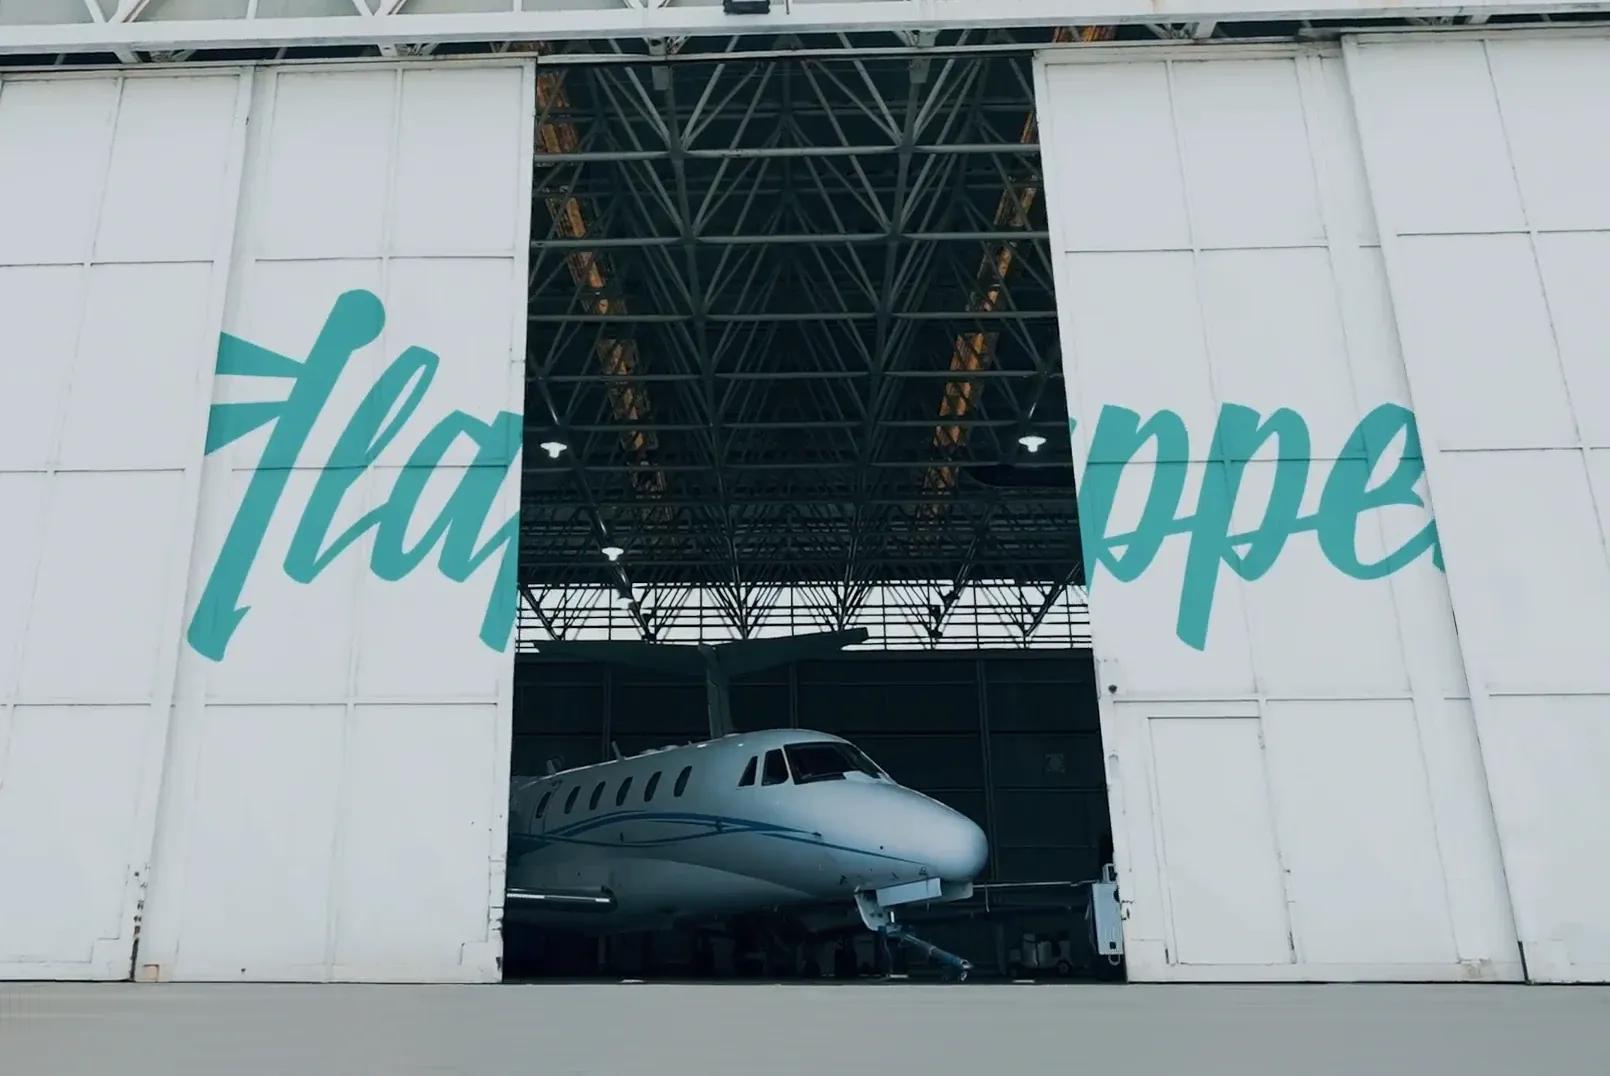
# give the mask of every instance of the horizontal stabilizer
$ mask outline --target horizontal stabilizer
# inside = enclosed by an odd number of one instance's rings
[[[569,641],[547,640],[538,644],[538,652],[547,656],[644,668],[701,679],[705,675],[706,659],[697,647],[632,641]]]
[[[731,677],[835,653],[847,646],[866,641],[870,634],[863,627],[844,631],[815,633],[787,637],[741,640],[715,645],[695,645],[652,643],[637,641],[547,641],[538,645],[538,652],[550,656],[644,668],[694,679],[703,678],[706,684],[709,733],[712,740],[734,732],[729,701]]]
[[[788,663],[827,655],[868,639],[868,632],[863,627],[844,631],[817,633],[775,638],[742,640],[712,645],[652,643],[636,641],[544,641],[538,645],[538,652],[549,656],[638,667],[703,679],[712,666],[729,675],[741,675]]]
[[[869,632],[864,627],[844,631],[808,634],[785,637],[735,641],[709,648],[722,670],[729,675],[741,675],[795,662],[829,655],[851,645],[866,641]]]

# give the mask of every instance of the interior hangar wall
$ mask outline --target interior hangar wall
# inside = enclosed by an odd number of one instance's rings
[[[1133,979],[1521,979],[1523,970],[1487,779],[1494,750],[1472,701],[1454,608],[1462,580],[1444,574],[1431,507],[1443,504],[1438,473],[1428,485],[1412,415],[1431,386],[1404,365],[1404,296],[1383,252],[1355,115],[1359,76],[1336,47],[1304,49],[1128,50],[1041,59],[1038,91],[1073,439],[1129,973]],[[1393,95],[1425,106],[1483,92],[1428,85]],[[1451,534],[1474,584],[1485,538]],[[1476,395],[1481,373],[1473,367],[1435,391]],[[1406,152],[1418,136],[1399,126],[1386,154]],[[1443,278],[1438,300],[1459,290]]]
[[[513,534],[517,510],[534,72],[522,62],[11,75],[0,86],[0,302],[10,342],[0,376],[0,878],[0,975],[96,978],[488,980],[498,977],[512,684]]]

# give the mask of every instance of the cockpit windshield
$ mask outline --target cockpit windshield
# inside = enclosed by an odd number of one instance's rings
[[[824,780],[843,779],[847,773],[856,772],[879,779],[885,775],[862,751],[847,743],[832,741],[817,741],[787,745],[785,749],[795,783],[801,784]]]

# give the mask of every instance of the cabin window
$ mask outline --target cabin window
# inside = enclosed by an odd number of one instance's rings
[[[580,789],[579,785],[572,788],[566,800],[563,813],[567,814],[571,813],[576,803]]]
[[[768,785],[787,783],[789,776],[789,772],[781,749],[773,749],[766,753],[765,758],[762,785]]]
[[[652,801],[661,778],[661,771],[655,771],[647,781],[644,792],[644,802]]]
[[[539,801],[534,814],[534,818],[538,819],[542,818],[546,810],[548,804],[553,794],[553,790],[550,789],[543,794]]]
[[[596,810],[599,804],[602,795],[605,788],[606,782],[599,782],[595,787],[590,797],[589,804],[589,810]]]
[[[687,766],[682,769],[674,785],[673,794],[676,798],[682,796],[686,788],[691,772],[692,766]]]
[[[630,775],[623,780],[617,793],[615,802],[618,808],[623,805],[629,793],[633,780]]]
[[[751,756],[738,783],[738,787],[752,786],[755,781],[757,766],[757,756]]]

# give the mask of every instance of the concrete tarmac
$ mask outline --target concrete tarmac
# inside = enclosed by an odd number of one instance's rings
[[[40,984],[0,984],[0,1071],[4,1076],[254,1074],[497,1074],[633,1076],[640,1074],[900,1074],[990,1076],[1048,1073],[1166,1076],[1431,1076],[1568,1076],[1610,1073],[1610,989],[1596,987],[1305,985],[1244,986],[970,985],[508,985],[462,986]]]

